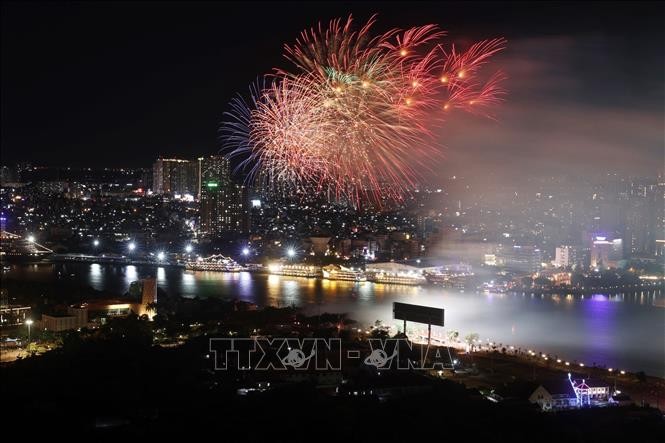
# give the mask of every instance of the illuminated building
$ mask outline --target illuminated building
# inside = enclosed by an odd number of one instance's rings
[[[655,255],[659,257],[665,257],[665,239],[660,239],[662,240],[656,240],[656,246]]]
[[[623,244],[622,239],[613,239],[603,236],[596,236],[592,238],[591,251],[591,255],[590,266],[596,268],[614,268],[618,266],[618,262],[623,259]]]
[[[542,264],[542,251],[534,246],[520,245],[516,245],[500,249],[502,250],[497,255],[497,262],[501,264],[504,268],[511,271],[527,273],[534,273],[540,271]]]
[[[248,195],[246,187],[232,181],[229,160],[221,156],[210,156],[202,160],[200,212],[201,221],[200,226],[201,235],[211,237],[218,237],[228,233],[243,233],[248,232],[248,221],[249,217],[248,206]]]
[[[576,249],[572,246],[566,246],[562,245],[555,249],[555,259],[552,264],[556,267],[567,267],[575,265],[577,262],[577,253]]]
[[[61,312],[42,315],[41,325],[43,329],[57,332],[88,327],[89,318],[93,318],[93,323],[104,323],[106,319],[111,317],[126,316],[132,313],[140,316],[147,315],[151,320],[155,313],[151,305],[157,301],[157,286],[155,278],[149,278],[134,282],[130,285],[129,293],[140,300],[92,300],[81,305],[68,306],[66,312]]]
[[[180,159],[167,159],[159,158],[153,165],[153,192],[157,194],[177,195],[181,196],[188,195],[196,196],[198,193],[198,162]]]
[[[28,317],[31,311],[31,307],[29,306],[11,305],[9,301],[8,293],[7,289],[0,288],[0,327],[13,326],[24,324],[25,321]]]
[[[607,402],[611,396],[609,384],[600,380],[588,379],[572,379],[571,382],[576,394],[578,402],[578,406],[590,406],[600,402]]]
[[[569,380],[548,380],[538,386],[529,397],[529,402],[539,405],[543,411],[557,410],[575,408],[578,406],[578,398],[575,389]]]
[[[658,186],[654,180],[636,180],[631,183],[626,214],[625,230],[623,237],[625,240],[625,253],[629,255],[653,255],[655,252],[657,233],[663,231],[658,231],[658,218],[659,210],[662,215],[662,206],[663,200],[661,194],[659,199]]]

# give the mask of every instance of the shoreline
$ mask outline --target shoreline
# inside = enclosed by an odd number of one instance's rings
[[[370,283],[395,286],[412,287],[438,287],[472,293],[488,293],[494,295],[510,294],[519,295],[552,295],[565,296],[569,295],[580,296],[600,294],[605,295],[612,295],[629,294],[647,291],[665,289],[665,280],[639,285],[625,285],[621,287],[558,288],[548,289],[522,289],[493,292],[477,288],[468,289],[428,282],[422,283],[379,282],[370,280],[362,281],[354,281],[343,279],[331,279],[320,276],[304,276],[273,273],[265,269],[219,270],[207,270],[187,269],[186,264],[169,262],[158,263],[138,260],[134,261],[109,257],[93,257],[87,257],[79,259],[49,257],[42,260],[18,261],[3,260],[2,265],[38,265],[75,264],[91,264],[125,266],[135,266],[157,268],[181,269],[185,272],[210,272],[226,274],[233,274],[244,272],[255,274],[297,279],[314,279],[318,281],[326,280],[336,282],[347,282],[357,284]]]

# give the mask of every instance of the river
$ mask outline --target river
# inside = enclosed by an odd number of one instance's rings
[[[178,268],[155,268],[132,266],[89,264],[13,264],[3,275],[20,280],[48,282],[54,284],[74,280],[83,285],[120,294],[126,292],[131,281],[150,275],[157,277],[158,287],[170,294],[180,294],[186,297],[206,297],[235,298],[265,306],[297,305],[314,315],[319,312],[347,312],[350,317],[366,325],[380,319],[385,324],[402,325],[392,319],[392,301],[399,301],[445,308],[445,328],[433,328],[433,335],[443,337],[446,330],[458,330],[463,335],[475,331],[485,340],[530,349],[568,360],[600,365],[630,371],[644,371],[651,375],[665,377],[665,295],[660,290],[612,295],[600,294],[586,296],[476,293],[433,287],[414,287],[378,284],[369,282],[355,283],[246,273],[188,272]],[[419,332],[415,324],[409,333]]]

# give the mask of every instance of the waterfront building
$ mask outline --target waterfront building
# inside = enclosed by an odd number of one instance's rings
[[[537,247],[530,245],[514,245],[501,248],[497,256],[497,263],[510,271],[532,274],[541,270],[543,258],[542,251]]]

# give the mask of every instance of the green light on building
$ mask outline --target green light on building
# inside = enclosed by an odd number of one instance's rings
[[[212,182],[208,182],[207,185],[207,187],[218,187],[218,183]]]

